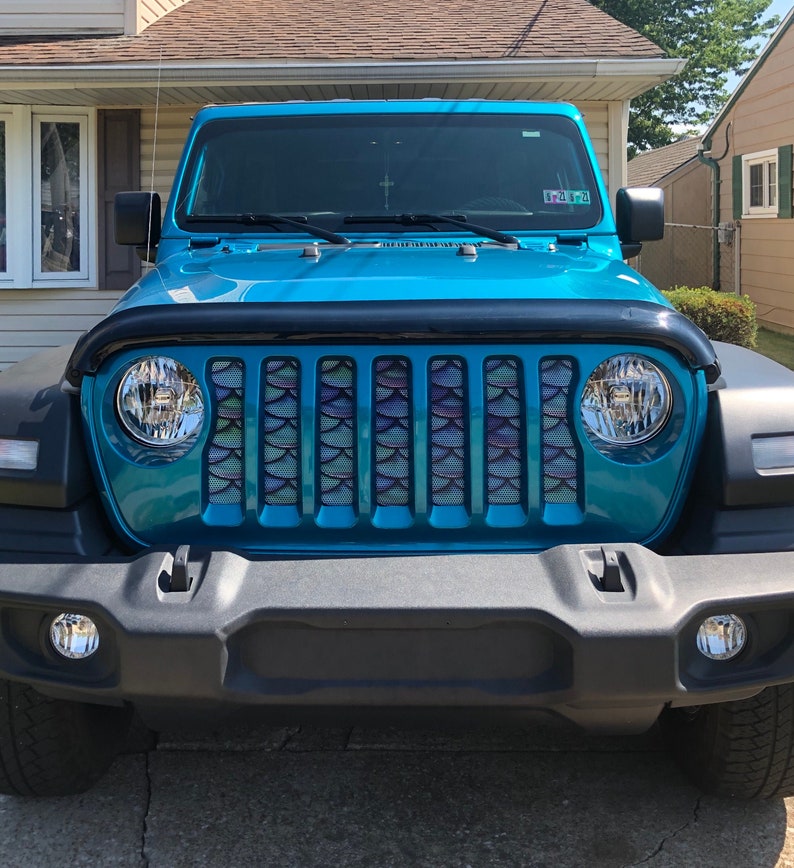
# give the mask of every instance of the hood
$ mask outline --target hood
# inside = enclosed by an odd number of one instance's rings
[[[115,310],[151,305],[224,302],[307,302],[434,299],[558,298],[621,299],[666,303],[650,283],[620,262],[580,245],[544,245],[543,249],[511,248],[485,244],[477,246],[441,241],[414,247],[415,242],[396,242],[393,246],[366,244],[346,246],[281,244],[242,249],[216,246],[209,250],[180,251],[165,258],[121,299]]]

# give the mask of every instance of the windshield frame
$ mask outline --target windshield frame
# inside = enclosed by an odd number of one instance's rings
[[[339,127],[349,128],[351,124],[363,129],[374,124],[383,128],[410,126],[450,130],[469,126],[481,129],[490,125],[503,129],[551,130],[559,135],[562,129],[568,138],[592,198],[592,207],[588,208],[584,219],[579,219],[576,210],[567,211],[568,219],[561,219],[561,211],[550,208],[543,213],[459,208],[441,209],[439,213],[503,233],[532,235],[589,234],[614,234],[614,226],[592,146],[573,106],[528,103],[496,104],[447,104],[439,101],[435,104],[417,103],[299,106],[288,105],[217,107],[203,110],[196,119],[177,179],[173,204],[168,213],[164,232],[178,235],[265,236],[280,235],[280,241],[304,234],[294,225],[243,223],[235,217],[248,209],[226,210],[213,222],[207,214],[195,214],[196,179],[203,168],[205,145],[218,135],[247,126],[251,129],[261,131]],[[279,215],[308,222],[327,231],[356,237],[373,235],[391,237],[423,234],[472,235],[471,230],[450,223],[430,225],[405,222],[390,224],[384,221],[362,222],[355,209],[343,209],[319,213],[299,206],[292,209],[279,209]],[[411,212],[428,213],[429,209],[416,206]],[[355,218],[355,231],[351,231],[351,217]]]

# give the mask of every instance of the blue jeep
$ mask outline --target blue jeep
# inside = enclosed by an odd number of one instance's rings
[[[590,729],[637,733],[659,722],[688,773],[707,791],[750,798],[794,794],[794,629],[794,373],[735,346],[715,345],[623,261],[663,231],[661,191],[620,190],[614,216],[580,114],[571,105],[426,101],[226,106],[203,109],[195,118],[162,222],[157,194],[132,192],[116,198],[116,240],[136,246],[149,267],[109,316],[76,344],[20,362],[0,377],[0,791],[37,796],[81,791],[96,781],[122,746],[134,712],[152,729],[258,711],[265,719],[360,718],[367,712],[516,718],[542,708]]]

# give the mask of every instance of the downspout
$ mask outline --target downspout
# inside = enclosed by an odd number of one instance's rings
[[[712,143],[710,138],[704,139],[698,147],[697,155],[698,160],[712,170],[712,226],[718,231],[720,220],[720,197],[721,171],[719,161],[725,157],[729,149],[728,136],[732,122],[727,125],[725,135],[725,149],[722,155],[715,158],[710,156]],[[712,235],[712,284],[714,289],[719,291],[721,287],[721,281],[720,277],[721,255],[718,232],[714,231]]]

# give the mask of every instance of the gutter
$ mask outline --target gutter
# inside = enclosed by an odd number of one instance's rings
[[[156,62],[31,65],[0,65],[0,83],[11,83],[26,87],[46,84],[50,89],[73,89],[75,83],[90,82],[93,87],[122,84],[155,86],[159,77],[161,83],[220,82],[248,82],[252,84],[293,82],[372,81],[420,80],[426,81],[545,79],[635,78],[659,83],[682,71],[685,60],[668,58],[559,60],[539,59],[516,59],[448,61],[352,61],[348,62],[308,61],[289,59],[263,61],[253,58],[230,61],[172,61],[161,64]]]
[[[697,159],[712,170],[712,224],[715,228],[719,225],[720,205],[720,165],[714,158],[705,155],[704,144],[702,140],[697,151]],[[717,232],[712,232],[712,285],[715,290],[720,291],[720,275],[721,255]]]
[[[711,156],[712,143],[711,138],[711,131],[702,139],[697,151],[697,159],[712,170],[712,225],[716,230],[719,226],[721,207],[720,195],[721,187],[721,171],[720,162],[727,154],[729,147],[728,135],[732,124],[730,123],[726,127],[725,136],[726,140],[724,153],[718,157]],[[714,289],[719,291],[721,287],[721,255],[718,232],[712,232],[712,284]]]

